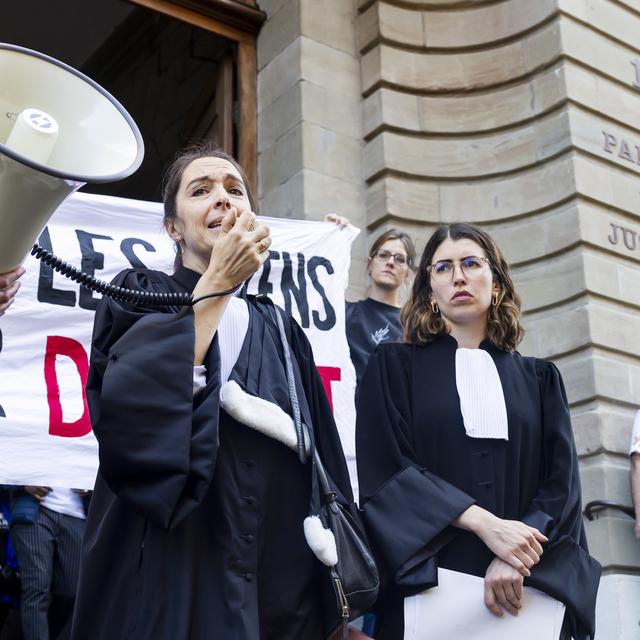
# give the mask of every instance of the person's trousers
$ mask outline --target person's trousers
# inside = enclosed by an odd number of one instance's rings
[[[21,603],[23,634],[23,640],[63,640],[69,636],[78,578],[82,537],[86,520],[39,507],[35,523],[17,523],[11,527],[11,535],[19,564],[22,588],[22,599]]]

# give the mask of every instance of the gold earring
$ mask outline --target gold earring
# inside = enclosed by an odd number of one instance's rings
[[[496,307],[498,306],[500,302],[499,298],[500,296],[500,292],[496,290],[496,291],[493,292],[492,297],[492,306]]]
[[[439,308],[437,304],[434,300],[431,300],[430,304],[432,312],[435,314],[438,314],[439,312]]]

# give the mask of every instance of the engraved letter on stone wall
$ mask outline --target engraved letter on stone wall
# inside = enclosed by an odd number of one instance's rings
[[[622,227],[624,246],[631,251],[634,251],[636,248],[636,242],[637,232],[627,228]],[[630,236],[631,240],[628,240]]]
[[[616,137],[612,134],[605,131],[601,131],[604,135],[604,151],[609,152],[607,153],[612,153],[617,145],[617,141]]]

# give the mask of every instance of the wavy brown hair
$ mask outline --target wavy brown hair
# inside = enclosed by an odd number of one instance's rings
[[[430,306],[432,291],[428,267],[432,264],[434,254],[443,241],[449,238],[453,240],[468,239],[477,243],[483,250],[490,264],[494,282],[498,285],[500,292],[497,305],[491,305],[488,312],[488,338],[496,347],[509,352],[515,351],[525,333],[520,321],[521,311],[521,301],[515,290],[508,265],[501,251],[491,237],[483,230],[473,225],[464,223],[456,223],[439,227],[430,238],[423,252],[409,299],[401,310],[401,319],[404,330],[403,338],[405,342],[421,345],[430,342],[439,335],[450,333],[440,312],[434,312]]]

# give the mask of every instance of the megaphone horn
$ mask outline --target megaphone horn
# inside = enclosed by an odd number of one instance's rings
[[[136,171],[143,159],[144,147],[140,131],[131,117],[120,103],[97,83],[73,68],[47,55],[15,45],[0,43],[0,274],[10,271],[21,263],[52,214],[71,193],[87,183],[101,183],[121,180]]]

